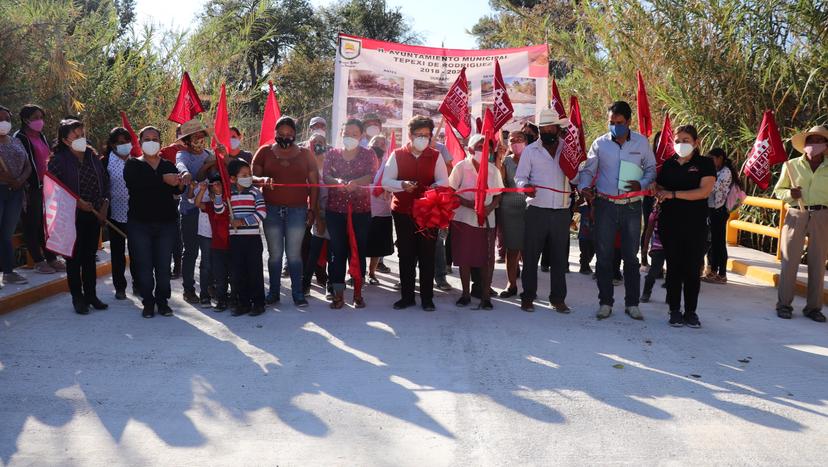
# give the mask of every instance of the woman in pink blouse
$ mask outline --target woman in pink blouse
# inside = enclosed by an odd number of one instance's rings
[[[374,152],[359,145],[364,133],[364,125],[359,119],[351,119],[346,122],[343,137],[343,148],[331,149],[326,155],[323,170],[323,179],[325,184],[345,185],[341,188],[331,188],[328,193],[325,218],[320,230],[329,229],[333,259],[330,269],[330,279],[335,293],[330,308],[339,309],[344,306],[345,266],[350,254],[349,238],[347,230],[347,220],[350,207],[359,257],[361,276],[365,277],[367,243],[371,222],[370,192],[366,187],[371,183],[378,161]],[[354,308],[365,308],[365,303],[359,292],[355,291]]]

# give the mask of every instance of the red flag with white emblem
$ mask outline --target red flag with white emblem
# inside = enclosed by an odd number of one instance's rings
[[[181,124],[191,120],[198,114],[205,111],[188,73],[185,71],[183,75],[177,100],[173,109],[168,117],[168,120]]]
[[[468,137],[471,130],[470,122],[469,101],[469,90],[464,67],[461,70],[456,80],[444,98],[439,108],[440,112],[449,124],[458,130],[463,137]]]
[[[772,166],[786,161],[787,157],[772,111],[766,110],[763,115],[763,118],[754,144],[749,154],[743,169],[743,173],[754,181],[761,189],[765,190],[769,186],[771,179],[771,170]]]
[[[494,97],[493,118],[493,133],[496,132],[512,119],[514,113],[514,109],[508,94],[505,82],[503,79],[499,63],[495,58],[495,68],[493,84]]]

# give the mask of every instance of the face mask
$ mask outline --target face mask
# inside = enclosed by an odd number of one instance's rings
[[[613,137],[618,138],[622,138],[627,136],[629,131],[627,125],[623,124],[612,124],[608,126]]]
[[[189,147],[190,147],[190,152],[193,154],[200,154],[204,151],[205,145],[205,141],[203,138],[199,140],[191,140]]]
[[[824,152],[828,146],[828,144],[824,143],[811,143],[804,146],[804,153],[809,157],[813,157],[818,155]]]
[[[525,148],[526,144],[527,143],[512,143],[510,146],[514,155],[520,156]]]
[[[359,141],[355,138],[350,137],[347,137],[343,138],[343,144],[345,149],[349,151],[354,149],[359,145]]]
[[[142,151],[145,155],[152,156],[156,155],[160,150],[160,143],[155,141],[144,141],[141,146]]]
[[[85,152],[87,146],[87,142],[86,138],[82,137],[78,138],[71,142],[71,149],[77,152]]]
[[[315,146],[314,144],[314,152],[316,155],[320,155],[325,153],[326,151],[326,149],[324,145],[320,144],[316,144]]]
[[[380,128],[376,126],[372,125],[373,126],[368,126],[366,129],[366,136],[371,137],[375,136],[380,133]]]
[[[474,152],[473,157],[474,161],[478,163],[478,165],[481,161],[483,156],[483,151],[481,150]]]
[[[130,152],[132,148],[132,144],[130,143],[126,143],[124,144],[120,144],[115,147],[115,151],[118,155],[125,156],[129,155]]]
[[[277,137],[276,140],[277,145],[283,149],[286,149],[291,146],[294,142],[294,138],[291,138]]]
[[[326,137],[326,131],[323,129],[314,129],[312,132],[312,134],[317,135],[324,137]]]
[[[248,188],[252,186],[253,182],[253,178],[251,177],[240,177],[236,179],[239,185],[245,188]]]
[[[239,139],[235,138],[231,138],[230,143],[231,148],[232,150],[236,150],[240,148],[241,142]]]
[[[691,144],[687,143],[674,143],[674,149],[679,156],[683,158],[690,156],[694,151],[695,147]]]
[[[430,141],[430,138],[426,137],[415,137],[412,143],[414,147],[417,151],[421,151],[425,150],[428,145]]]
[[[537,141],[537,137],[533,134],[529,133],[526,134],[527,144],[531,144]]]
[[[551,145],[557,142],[558,140],[558,135],[553,133],[549,133],[543,132],[541,133],[540,134],[540,138],[543,144],[546,145]]]
[[[29,121],[28,126],[29,128],[37,132],[41,132],[44,126],[44,122],[41,118],[37,120]]]
[[[0,121],[0,135],[7,135],[10,131],[12,126],[10,121]]]

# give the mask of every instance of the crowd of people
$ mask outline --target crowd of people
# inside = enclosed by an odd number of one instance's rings
[[[540,271],[549,275],[549,305],[554,312],[567,313],[570,229],[576,212],[579,216],[580,273],[594,277],[598,291],[598,320],[608,319],[613,313],[615,286],[624,283],[624,313],[634,320],[644,319],[639,304],[650,300],[656,281],[664,277],[670,326],[701,327],[697,310],[701,281],[725,285],[727,264],[726,227],[740,182],[730,159],[720,147],[703,152],[697,129],[688,124],[673,131],[674,155],[657,168],[653,142],[630,129],[632,111],[629,103],[617,101],[607,111],[608,132],[593,141],[577,176],[570,180],[559,165],[567,120],[552,109],[543,109],[535,119],[493,141],[477,133],[461,139],[467,157],[456,163],[428,116],[414,116],[403,130],[404,145],[392,150],[381,118],[373,114],[347,120],[341,130],[341,147],[329,147],[327,122],[321,117],[311,118],[305,142],[294,118],[282,116],[275,125],[275,143],[259,147],[254,154],[243,150],[243,133],[233,126],[229,147],[207,148],[212,132],[196,118],[177,127],[175,141],[165,147],[161,130],[149,125],[138,132],[141,156],[134,158],[130,132],[120,127],[112,129],[100,154],[88,143],[83,122],[73,119],[60,120],[51,143],[45,132],[46,111],[34,104],[19,110],[19,129],[15,132],[11,110],[0,106],[0,265],[4,284],[23,284],[28,280],[17,272],[11,238],[19,224],[36,273],[49,274],[65,270],[75,313],[108,308],[96,293],[96,256],[102,226],[108,229],[115,299],[126,300],[128,284],[143,303],[142,317],[171,316],[171,280],[182,279],[184,302],[237,316],[264,314],[267,305],[280,302],[282,277],[289,281],[290,298],[297,307],[306,307],[314,275],[333,309],[342,309],[350,286],[354,309],[367,306],[362,287],[380,284],[377,274],[391,272],[382,259],[397,252],[399,271],[397,310],[415,306],[417,276],[421,309],[434,312],[434,288],[450,291],[446,276],[457,265],[462,286],[456,305],[492,310],[494,264],[505,262],[507,283],[498,296],[505,300],[519,295],[521,310],[534,312]],[[809,293],[804,315],[822,323],[822,289],[828,245],[828,128],[818,127],[792,137],[793,147],[804,155],[787,163],[773,193],[789,206],[781,238],[783,258],[777,310],[779,318],[791,319],[794,284],[806,237],[808,241]],[[62,260],[44,247],[43,176],[48,171],[78,196],[76,223],[77,239],[73,256]],[[448,230],[422,229],[413,216],[414,202],[436,186],[454,189],[459,202]],[[489,169],[483,214],[475,208],[475,190],[482,163]],[[223,185],[219,164],[225,164],[230,186]],[[266,245],[269,282],[265,285],[263,254]]]

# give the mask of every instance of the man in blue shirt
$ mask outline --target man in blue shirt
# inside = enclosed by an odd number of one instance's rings
[[[590,148],[586,161],[579,174],[579,190],[588,201],[594,200],[595,211],[593,236],[597,258],[597,280],[599,291],[599,310],[596,317],[600,320],[611,316],[613,303],[613,258],[616,233],[620,231],[622,256],[624,262],[625,312],[633,319],[643,319],[639,307],[640,282],[638,252],[640,244],[642,209],[642,196],[622,197],[625,193],[636,192],[647,188],[654,182],[656,175],[655,157],[646,137],[629,129],[632,111],[628,102],[617,101],[608,108],[608,120],[609,132],[595,140]]]

